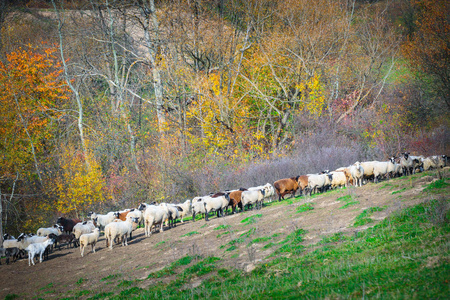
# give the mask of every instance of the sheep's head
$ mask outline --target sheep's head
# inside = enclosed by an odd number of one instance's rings
[[[65,219],[62,217],[60,217],[58,218],[56,223],[58,224],[62,224],[63,223]]]
[[[26,234],[25,233],[21,233],[17,239],[18,241],[22,241],[26,236]]]
[[[120,212],[115,212],[114,215],[117,219],[118,218],[120,217]]]
[[[95,212],[90,211],[89,213],[88,211],[87,217],[89,217]]]

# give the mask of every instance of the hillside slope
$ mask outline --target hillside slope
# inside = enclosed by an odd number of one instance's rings
[[[450,274],[448,241],[449,237],[448,213],[449,205],[449,168],[440,172],[444,179],[438,180],[438,172],[427,172],[355,188],[340,189],[310,197],[298,197],[279,202],[268,203],[263,209],[220,218],[212,217],[208,223],[201,219],[195,222],[190,220],[172,229],[156,233],[149,238],[144,237],[143,229],[138,229],[128,247],[115,246],[112,251],[105,248],[104,237],[100,239],[96,253],[89,253],[82,259],[78,249],[57,250],[50,255],[49,260],[30,268],[26,260],[0,267],[0,297],[41,298],[95,298],[128,297],[134,294],[150,297],[179,297],[192,298],[194,294],[201,298],[227,298],[292,297],[299,295],[314,297],[360,297],[364,295],[383,295],[384,285],[369,279],[360,286],[337,289],[333,287],[328,289],[316,276],[330,283],[338,277],[344,282],[364,277],[367,270],[387,259],[381,257],[405,257],[402,261],[419,264],[415,267],[427,276],[423,270],[430,270],[439,278],[445,275],[441,283],[428,276],[432,288],[429,294],[437,296],[448,290],[448,279]],[[398,220],[398,227],[407,226],[398,236],[402,238],[410,233],[420,239],[411,244],[396,244],[395,231],[399,212],[423,203],[432,209],[425,210],[426,219],[406,225]],[[392,232],[392,239],[380,246],[369,246],[365,243],[375,238],[369,236],[378,229],[371,229],[377,227],[394,226],[380,235]],[[388,270],[377,270],[379,278],[389,286]],[[361,252],[365,256],[364,261],[353,266]],[[423,240],[427,232],[435,237],[433,241]],[[408,274],[408,269],[399,264],[399,270]],[[397,286],[398,296],[404,295],[404,291]],[[312,280],[294,281],[306,276]],[[430,230],[413,229],[417,225]],[[423,247],[429,244],[433,247],[425,251]],[[425,295],[412,291],[411,296]],[[389,297],[395,297],[396,293],[387,293]],[[341,261],[343,253],[349,257]],[[340,273],[343,267],[347,268],[344,274]],[[314,294],[302,294],[307,292],[318,291]],[[226,289],[233,284],[236,289]],[[411,268],[412,281],[415,276]]]

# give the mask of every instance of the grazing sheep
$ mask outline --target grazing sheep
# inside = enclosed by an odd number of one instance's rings
[[[400,163],[403,169],[403,175],[413,175],[411,174],[415,173],[414,168],[414,163],[410,156],[409,157],[409,152],[400,153],[402,154],[402,157],[400,159]]]
[[[80,245],[80,249],[81,255],[83,258],[84,254],[84,250],[86,246],[91,245],[92,247],[92,252],[95,253],[95,246],[98,240],[99,236],[99,228],[95,228],[93,232],[91,233],[86,234],[82,234],[79,239]]]
[[[113,242],[116,238],[122,241],[122,246],[128,246],[127,238],[129,234],[131,241],[131,235],[133,230],[137,229],[137,222],[138,222],[137,218],[127,217],[126,221],[119,220],[109,223],[105,228],[105,232],[106,246],[112,250],[113,246]]]
[[[114,212],[109,212],[105,215],[99,214],[92,212],[91,212],[87,215],[90,215],[91,220],[97,224],[101,230],[102,227],[104,229],[106,225],[112,222],[116,218],[114,214]]]
[[[181,223],[183,223],[183,218],[187,215],[191,213],[191,200],[189,199],[184,202],[185,203],[179,204],[176,205],[176,206],[179,212],[179,216],[180,216]]]
[[[150,236],[152,232],[151,230],[154,225],[156,226],[156,225],[160,224],[160,231],[163,232],[163,224],[168,218],[168,214],[166,210],[165,210],[161,207],[153,205],[146,205],[146,206],[145,210],[143,214],[144,220],[145,235],[148,237]]]
[[[166,224],[169,228],[177,226],[176,225],[176,219],[179,218],[179,213],[178,209],[175,205],[171,204],[164,203],[160,203],[160,205],[159,206],[165,210],[166,210],[168,218],[169,219],[165,220]]]
[[[308,182],[308,176],[306,175],[302,175],[298,177],[298,185],[300,192],[300,194],[307,194]]]
[[[447,164],[447,156],[445,155],[435,155],[437,156],[432,156],[436,163],[436,168],[442,168],[446,166]]]
[[[250,191],[253,191],[262,190],[260,189],[264,190],[265,193],[264,196],[265,199],[268,198],[272,197],[275,193],[275,189],[274,188],[270,183],[265,183],[267,184],[255,187],[251,187],[247,189]]]
[[[425,158],[422,155],[418,156],[414,156],[410,155],[410,156],[413,161],[414,174],[417,169],[421,172],[423,171],[423,162]]]
[[[75,235],[75,239],[76,237],[77,241],[82,234],[91,233],[95,228],[95,226],[92,220],[88,221],[76,224],[73,228],[73,232]]]
[[[308,174],[308,190],[311,197],[313,190],[316,194],[319,189],[323,192],[324,192],[329,185],[331,185],[332,178],[332,174]]]
[[[56,236],[58,235],[50,234],[48,237],[53,239],[54,241],[55,246],[57,246],[60,251],[62,243],[67,243],[67,249],[69,249],[71,245],[76,246],[76,239],[74,234],[72,233],[70,234],[63,234]]]
[[[355,186],[358,186],[358,183],[360,187],[362,186],[362,182],[364,174],[364,169],[360,163],[360,162],[357,161],[354,165],[350,167],[350,173],[353,179]]]
[[[423,167],[424,171],[427,171],[431,169],[437,169],[438,167],[438,160],[430,156],[431,157],[426,157],[423,161]]]
[[[212,211],[216,211],[217,212],[217,216],[219,217],[223,216],[223,210],[228,206],[230,201],[229,195],[230,194],[226,193],[223,195],[218,196],[220,197],[212,197],[208,196],[202,197],[204,208],[205,206],[205,221],[209,221],[208,214],[208,213]]]
[[[264,189],[260,189],[260,190],[247,191],[243,191],[241,195],[241,199],[242,207],[255,205],[256,209],[260,209],[262,207],[262,203],[265,195],[265,191]]]
[[[48,246],[53,244],[53,240],[49,238],[46,238],[46,240],[42,242],[33,243],[27,246],[25,250],[28,252],[28,258],[29,266],[31,266],[31,262],[34,266],[35,265],[34,260],[34,256],[38,254],[39,254],[39,262],[42,263],[42,257],[43,255],[46,251]]]
[[[63,230],[64,230],[62,226],[57,224],[56,223],[53,227],[45,228],[39,228],[37,231],[37,236],[47,236],[51,233],[58,235],[62,234]]]
[[[73,228],[76,224],[81,222],[81,220],[77,219],[67,219],[63,217],[59,217],[56,223],[62,226],[65,233],[70,234],[73,230]]]
[[[395,157],[391,157],[389,161],[380,162],[376,162],[374,165],[373,171],[374,177],[374,182],[378,182],[380,176],[386,176],[389,180],[389,174],[393,174],[391,173],[394,172],[395,168],[394,161],[395,163]]]
[[[332,175],[331,180],[331,188],[333,189],[337,187],[347,186],[347,177],[344,172],[339,172],[333,171],[333,172],[328,173]],[[328,175],[327,173],[326,175]]]
[[[295,194],[298,188],[298,180],[299,176],[296,177],[288,178],[281,179],[276,181],[273,186],[275,187],[277,193],[279,198],[278,201],[284,200],[284,196],[287,194],[292,194],[293,197],[295,197]]]

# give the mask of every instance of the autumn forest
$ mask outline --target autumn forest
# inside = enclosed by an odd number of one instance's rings
[[[122,1],[118,0],[54,0],[14,1],[2,0],[0,10],[0,154],[0,231],[12,232],[33,231],[42,226],[53,224],[58,216],[84,217],[89,210],[105,211],[135,206],[140,202],[178,202],[214,191],[263,184],[282,178],[343,166],[365,159],[384,159],[405,151],[426,155],[449,154],[450,70],[450,2],[427,0],[167,0]]]

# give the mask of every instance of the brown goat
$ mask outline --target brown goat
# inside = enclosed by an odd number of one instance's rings
[[[299,176],[296,177],[288,178],[277,180],[274,184],[274,186],[279,197],[279,201],[284,200],[284,196],[287,194],[292,194],[293,198],[294,197],[296,192],[299,187],[298,182]]]

